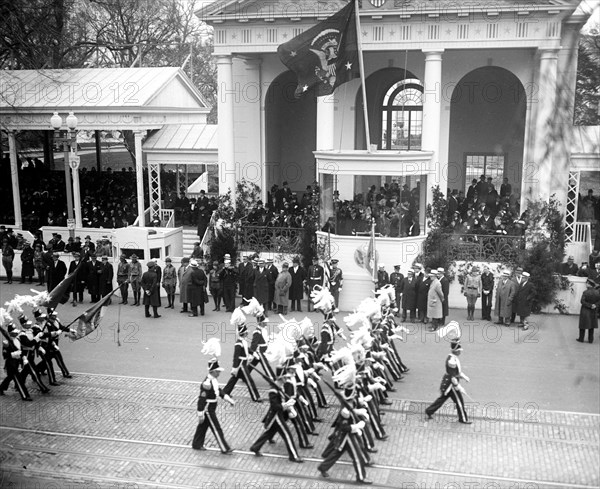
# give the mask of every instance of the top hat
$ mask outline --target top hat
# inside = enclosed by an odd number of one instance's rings
[[[335,264],[339,263],[339,260],[337,259],[332,259],[331,262],[331,264]]]

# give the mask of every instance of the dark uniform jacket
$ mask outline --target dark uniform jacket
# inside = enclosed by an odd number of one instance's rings
[[[223,391],[219,386],[217,379],[213,377],[209,374],[200,386],[200,392],[197,404],[197,411],[202,412],[206,411],[215,412],[217,405],[217,396],[224,397]]]
[[[416,308],[416,289],[417,283],[414,277],[410,279],[406,276],[401,283],[402,301],[402,308],[406,310],[412,310]]]

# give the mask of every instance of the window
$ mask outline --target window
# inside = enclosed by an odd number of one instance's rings
[[[465,174],[465,188],[469,187],[473,179],[479,180],[481,175],[486,175],[486,177],[492,177],[492,183],[498,191],[503,181],[504,169],[504,164],[507,158],[506,154],[499,155],[482,153],[478,154],[474,153],[466,153],[465,156],[466,169]]]
[[[389,150],[421,150],[422,122],[422,98],[423,88],[418,80],[408,79],[396,83],[389,88],[383,100],[382,113],[382,137],[380,149]]]

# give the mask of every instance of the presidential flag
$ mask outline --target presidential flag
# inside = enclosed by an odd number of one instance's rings
[[[343,9],[287,42],[278,47],[278,54],[283,64],[296,73],[298,80],[295,96],[298,97],[314,88],[317,96],[323,96],[332,94],[336,87],[359,76],[359,67],[355,4],[353,0]]]

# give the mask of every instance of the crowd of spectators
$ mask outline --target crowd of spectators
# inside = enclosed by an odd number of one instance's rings
[[[455,189],[448,193],[448,226],[454,233],[463,234],[488,234],[519,236],[525,232],[526,214],[520,215],[520,199],[518,193],[513,192],[512,187],[507,178],[503,179],[500,189],[496,189],[491,177],[482,174],[479,180],[473,179],[465,194]]]
[[[407,183],[401,186],[398,182],[386,183],[378,189],[374,184],[369,188],[368,192],[356,194],[352,201],[339,199],[339,191],[334,191],[334,206],[336,219],[329,219],[323,230],[342,235],[352,235],[371,231],[371,224],[374,220],[376,233],[383,236],[396,237],[417,236],[421,234],[420,219],[420,207],[421,188],[419,182],[411,189]]]
[[[79,171],[80,178],[82,222],[84,227],[108,228],[124,227],[132,224],[137,216],[136,176],[132,169],[115,172],[108,169],[99,173],[94,167],[90,172],[84,168]],[[52,171],[37,158],[25,158],[19,170],[19,187],[21,199],[21,210],[24,229],[34,231],[43,226],[67,226],[67,202],[64,170]],[[6,156],[2,161],[2,178],[0,182],[0,191],[9,203],[12,195],[12,184],[10,176],[10,161]],[[11,205],[5,205],[0,212],[0,222],[10,222],[13,218]]]

